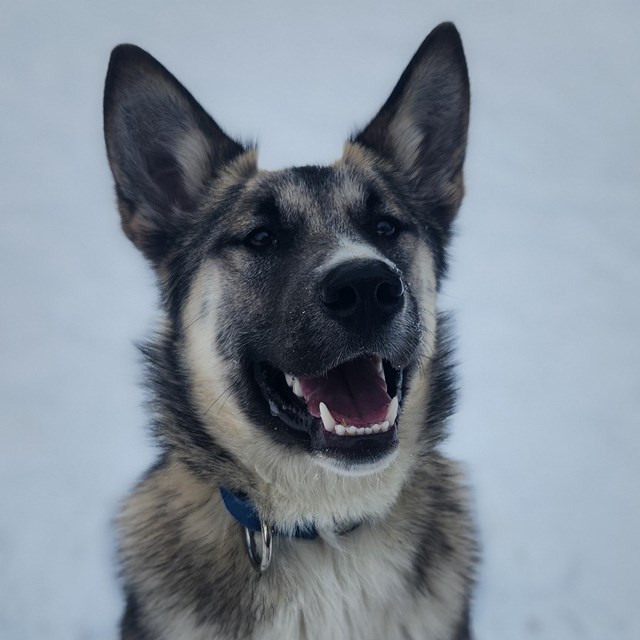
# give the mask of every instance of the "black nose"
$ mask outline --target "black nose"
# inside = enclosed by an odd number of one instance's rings
[[[351,260],[334,267],[325,275],[320,284],[320,299],[331,316],[356,329],[364,330],[388,321],[402,309],[404,301],[404,286],[398,274],[387,264],[378,260]]]

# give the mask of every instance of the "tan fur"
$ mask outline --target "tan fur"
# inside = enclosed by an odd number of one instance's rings
[[[125,232],[150,260],[158,276],[165,315],[154,340],[143,347],[149,369],[155,433],[162,448],[161,457],[123,504],[118,520],[121,566],[128,607],[122,621],[122,640],[469,640],[469,607],[475,560],[474,532],[462,472],[438,451],[455,398],[446,320],[437,313],[436,290],[445,272],[451,222],[460,204],[469,97],[467,72],[459,36],[453,25],[442,24],[428,36],[378,115],[344,149],[342,157],[332,167],[298,167],[277,171],[259,171],[256,151],[231,140],[164,68],[147,53],[131,45],[121,45],[112,54],[105,90],[105,135]],[[368,415],[355,400],[370,393],[348,377],[361,366],[373,378],[372,363],[383,364],[387,393],[382,406],[399,406],[398,423],[379,436],[327,434],[308,397],[306,409],[285,386],[292,378],[327,376],[327,403],[334,399],[330,388],[344,380],[361,419]],[[259,575],[249,562],[241,525],[226,509],[220,491],[224,488],[247,495],[263,524],[273,528],[273,558],[267,571]],[[300,525],[314,526],[319,536],[312,541],[294,537]]]

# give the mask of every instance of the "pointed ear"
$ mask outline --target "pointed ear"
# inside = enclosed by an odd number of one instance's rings
[[[179,82],[164,67],[145,51],[133,45],[121,45],[113,49],[106,78],[104,101],[104,125],[108,158],[115,181],[124,232],[150,260],[158,262],[187,225],[206,187],[223,165],[245,151],[242,146],[227,136]]]
[[[426,205],[438,217],[443,229],[447,229],[457,211],[463,195],[462,168],[465,154],[469,114],[470,95],[467,68],[459,33],[452,23],[443,23],[434,29],[426,38],[405,70],[389,98],[369,125],[351,140],[384,157],[405,174],[421,205]]]

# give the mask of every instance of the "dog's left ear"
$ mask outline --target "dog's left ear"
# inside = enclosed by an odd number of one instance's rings
[[[106,78],[104,98],[104,123],[107,152],[115,182],[123,230],[132,241],[155,265],[159,264],[189,224],[201,198],[207,187],[224,166],[245,151],[240,144],[228,137],[172,74],[148,53],[133,45],[121,45],[113,49]]]
[[[405,174],[420,205],[438,217],[438,222],[446,231],[457,211],[463,196],[462,168],[465,155],[469,114],[470,93],[466,62],[459,33],[452,23],[443,23],[434,29],[426,38],[408,65],[387,101],[369,125],[351,140],[372,150],[391,162]]]

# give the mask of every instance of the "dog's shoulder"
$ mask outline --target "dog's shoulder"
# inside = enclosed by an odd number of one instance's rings
[[[181,462],[170,456],[164,458],[143,477],[123,504],[117,521],[120,537],[121,572],[128,597],[127,610],[122,622],[123,633],[131,629],[140,630],[140,638],[186,638],[193,640],[234,637],[251,637],[254,615],[254,573],[246,559],[241,532],[237,524],[226,511],[217,492],[195,475]]]

